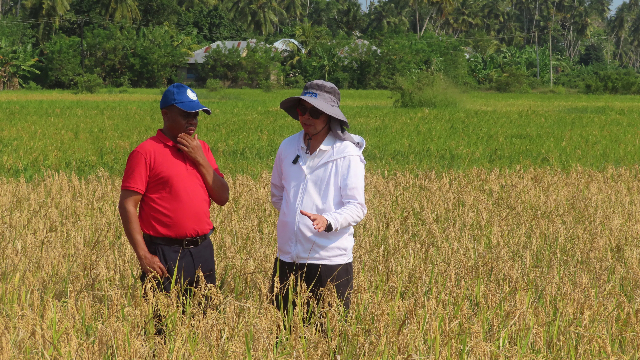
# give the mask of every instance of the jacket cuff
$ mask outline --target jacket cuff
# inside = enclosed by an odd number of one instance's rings
[[[334,218],[331,214],[332,213],[325,213],[321,215],[326,218],[328,222],[330,222],[331,223],[333,228],[332,232],[339,230],[338,222]]]

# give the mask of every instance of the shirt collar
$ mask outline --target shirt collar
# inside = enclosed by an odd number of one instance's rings
[[[173,146],[175,145],[173,141],[168,138],[162,131],[162,129],[158,129],[157,132],[156,137],[157,135],[158,139],[169,146]]]
[[[330,132],[319,147],[318,150],[328,150],[334,145],[336,141],[336,137]],[[300,148],[306,150],[306,144],[304,140],[304,132],[303,130],[300,144]]]

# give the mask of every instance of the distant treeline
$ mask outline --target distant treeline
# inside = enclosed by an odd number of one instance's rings
[[[610,14],[611,0],[385,0],[367,3],[366,10],[354,0],[31,0],[0,0],[0,90],[24,87],[90,90],[101,86],[122,87],[160,87],[184,79],[185,59],[194,51],[215,41],[257,39],[258,45],[243,52],[216,49],[209,54],[204,64],[194,65],[189,73],[194,74],[196,83],[214,88],[222,86],[243,86],[269,88],[281,86],[297,87],[311,79],[327,79],[342,88],[369,89],[387,89],[397,86],[398,78],[414,78],[422,73],[440,75],[456,85],[494,89],[500,91],[525,91],[554,84],[591,93],[640,93],[640,79],[637,73],[640,66],[640,5],[638,0],[627,1]],[[282,38],[296,39],[304,48],[304,52],[293,45],[289,51],[277,52],[267,46]]]

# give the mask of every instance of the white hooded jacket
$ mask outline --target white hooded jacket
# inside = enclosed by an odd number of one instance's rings
[[[365,144],[364,140],[357,135],[351,134],[357,141],[358,146],[348,141],[336,139],[326,154],[314,167],[306,168],[305,163],[304,151],[302,147],[304,130],[289,137],[282,142],[276,156],[271,179],[271,200],[274,207],[280,212],[277,226],[278,248],[278,258],[288,262],[328,264],[344,264],[353,260],[352,250],[354,244],[353,227],[363,219],[367,211],[364,192],[365,161],[362,154]],[[311,220],[300,214],[300,210],[322,215],[334,226],[331,233],[315,231]]]

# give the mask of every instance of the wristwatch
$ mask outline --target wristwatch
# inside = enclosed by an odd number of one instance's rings
[[[333,227],[329,220],[327,220],[327,224],[324,230],[325,232],[329,233],[333,231]]]

